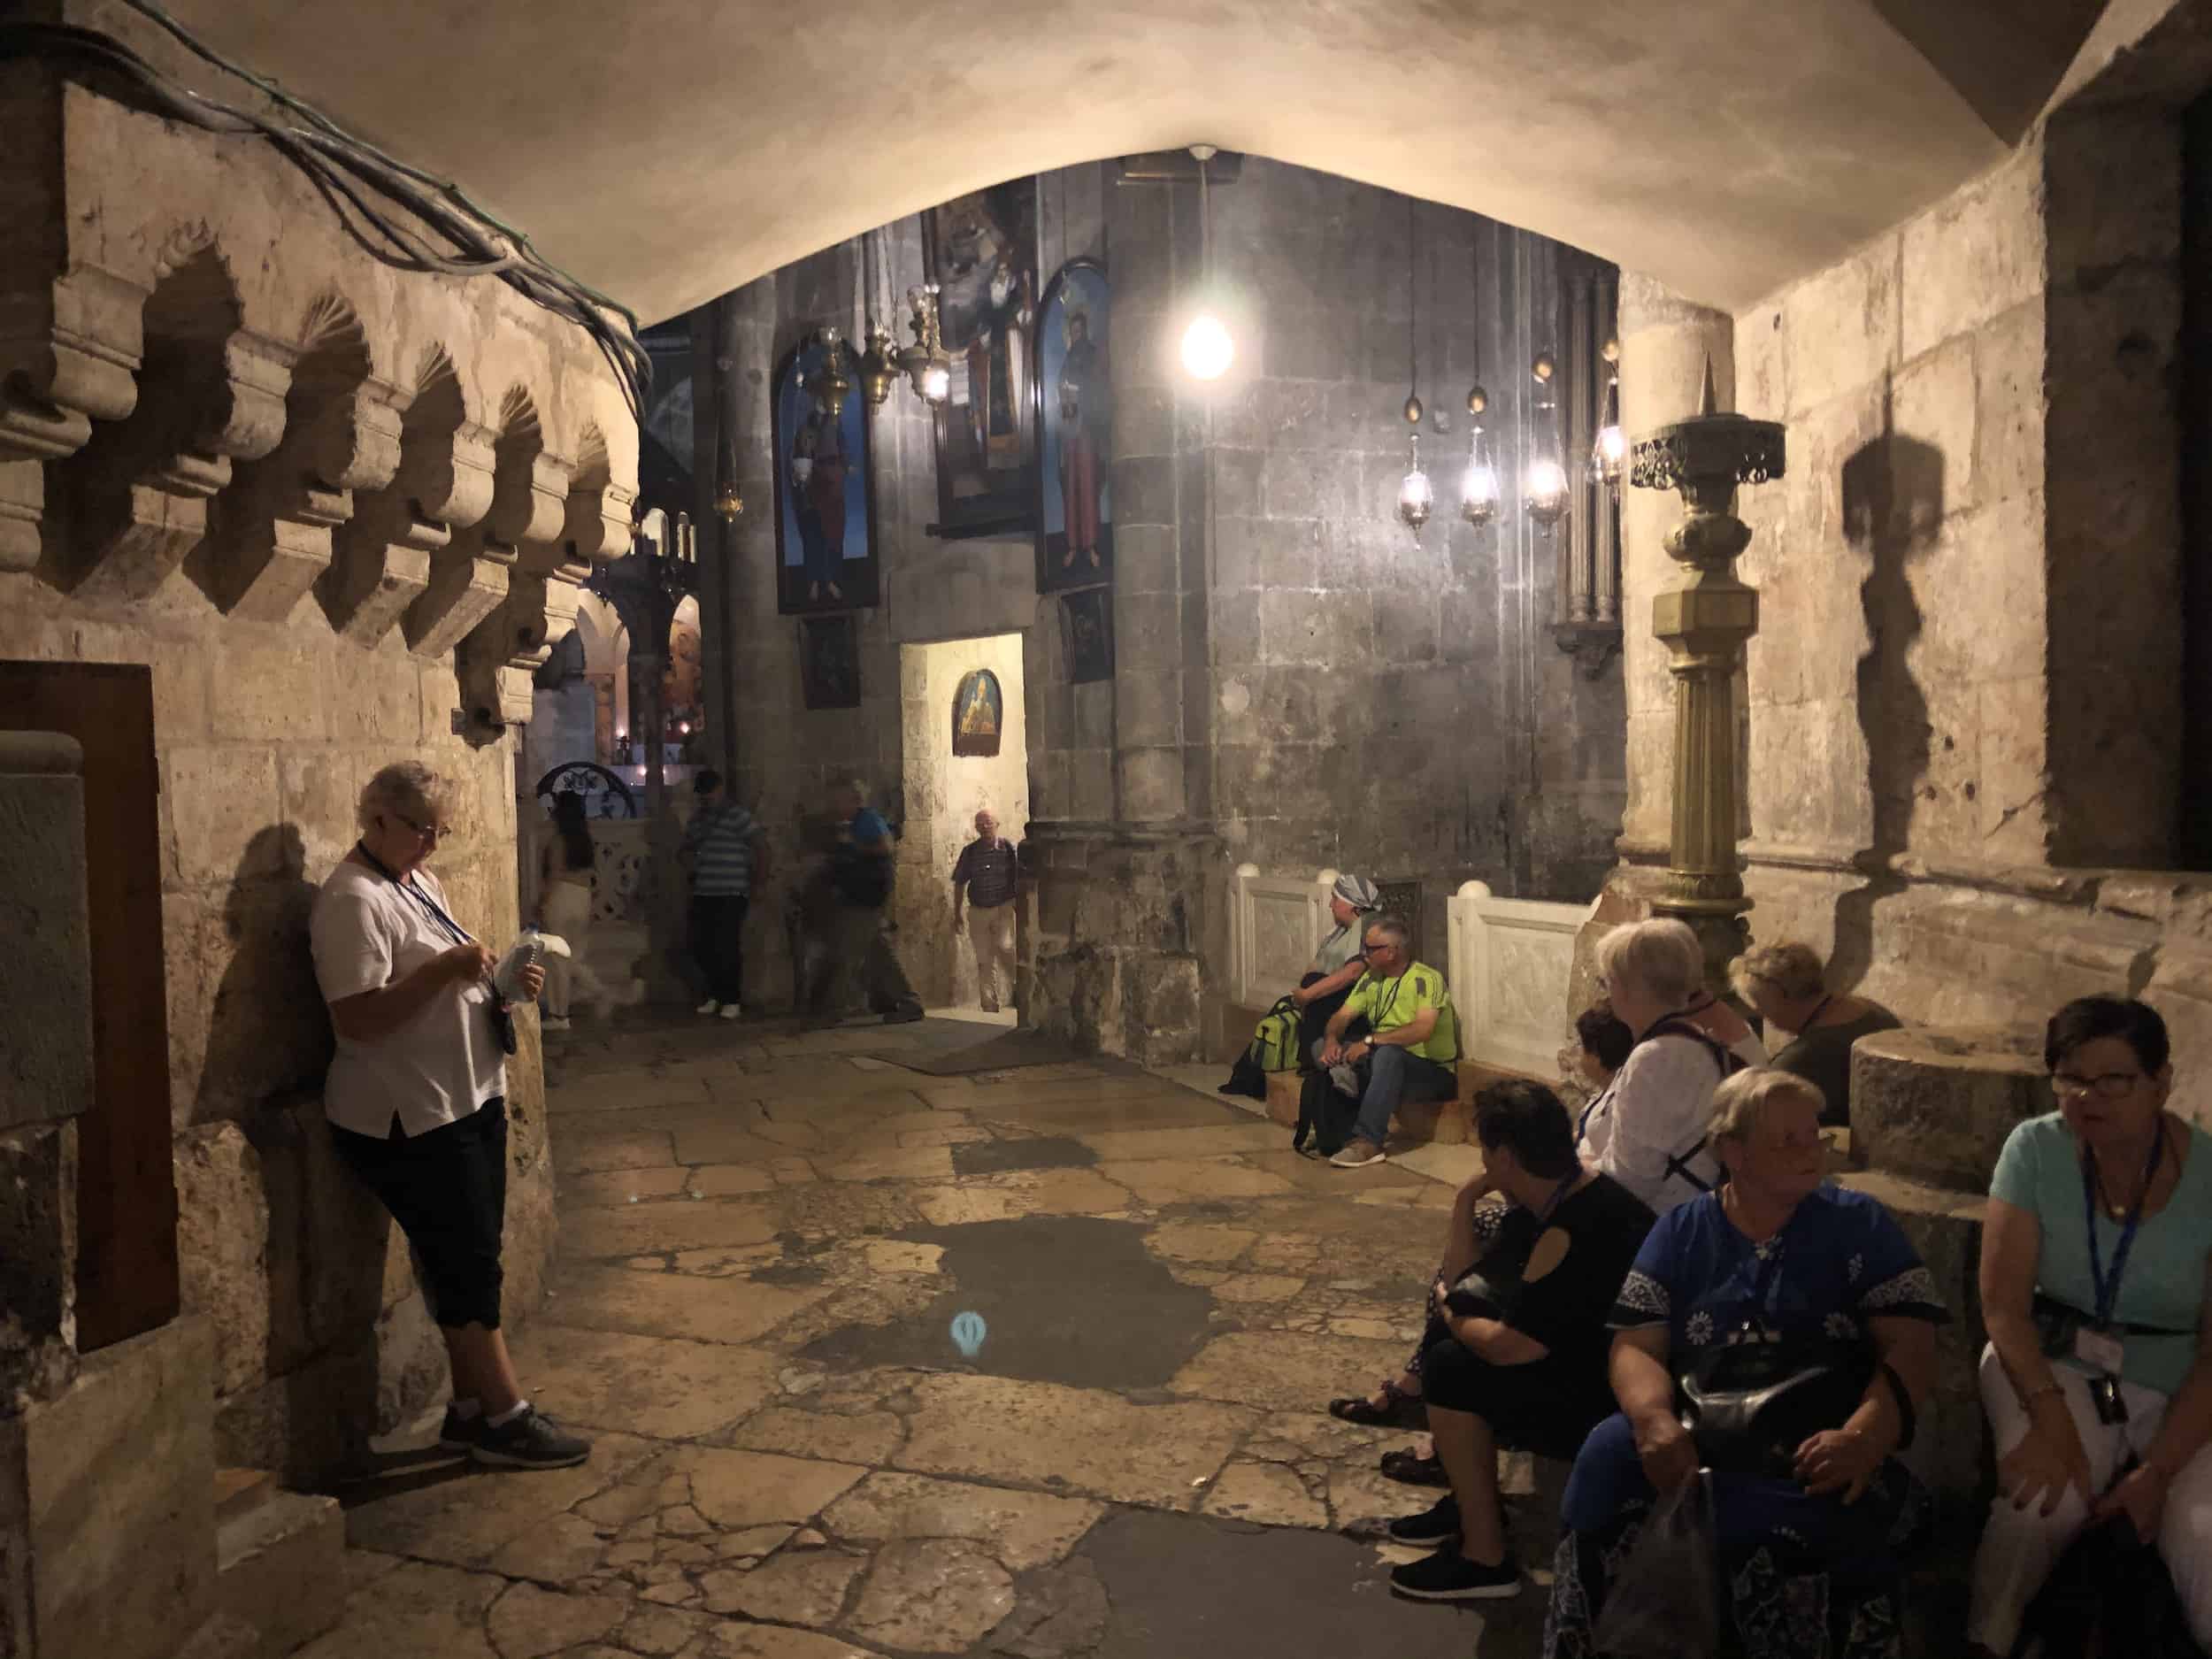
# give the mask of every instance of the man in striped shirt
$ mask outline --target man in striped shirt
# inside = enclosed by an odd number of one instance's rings
[[[995,817],[987,809],[977,811],[973,823],[978,836],[960,852],[952,877],[955,928],[961,926],[964,897],[967,911],[967,929],[975,952],[982,1008],[987,1011],[998,1012],[1002,976],[1010,996],[1014,956],[1014,900],[1017,889],[1017,853],[1013,843],[999,835]]]
[[[735,1020],[741,1013],[742,933],[752,886],[765,875],[764,833],[749,811],[725,793],[718,772],[703,769],[695,778],[695,809],[683,836],[679,856],[690,876],[689,934],[692,951],[706,981],[709,995],[696,1011]]]

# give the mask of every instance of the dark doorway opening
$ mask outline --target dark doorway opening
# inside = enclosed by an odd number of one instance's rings
[[[95,1060],[93,1107],[79,1122],[77,1348],[87,1354],[167,1323],[179,1312],[176,1195],[173,1157],[158,815],[158,773],[155,753],[151,672],[145,666],[0,661],[0,729],[64,733],[82,746]]]

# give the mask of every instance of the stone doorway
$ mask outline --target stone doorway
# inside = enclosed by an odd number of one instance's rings
[[[987,806],[999,819],[1001,833],[1018,843],[1026,832],[1030,792],[1026,747],[1022,634],[1011,632],[974,638],[903,645],[901,660],[904,796],[896,910],[902,960],[924,1002],[933,1007],[979,1008],[977,969],[964,931],[952,926],[950,872],[962,849],[973,838],[973,815]]]

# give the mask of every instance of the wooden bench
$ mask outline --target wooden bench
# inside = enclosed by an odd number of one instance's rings
[[[1443,1144],[1463,1144],[1472,1140],[1472,1104],[1476,1093],[1491,1083],[1514,1079],[1539,1080],[1529,1074],[1465,1059],[1456,1066],[1458,1087],[1451,1101],[1403,1103],[1395,1118],[1395,1132],[1409,1140]],[[1287,1128],[1295,1128],[1303,1080],[1298,1072],[1288,1071],[1269,1074],[1266,1109],[1270,1119]]]

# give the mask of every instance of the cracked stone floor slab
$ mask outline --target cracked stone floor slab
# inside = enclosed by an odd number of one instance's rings
[[[518,1365],[535,1402],[595,1437],[588,1464],[552,1473],[484,1473],[435,1449],[435,1415],[388,1440],[373,1472],[344,1488],[349,1545],[340,1624],[299,1651],[311,1659],[1263,1659],[1371,1652],[1403,1659],[1533,1655],[1544,1586],[1472,1613],[1393,1599],[1379,1524],[1432,1496],[1379,1479],[1379,1453],[1409,1439],[1333,1421],[1323,1402],[1396,1369],[1412,1339],[1450,1187],[1397,1164],[1338,1172],[1291,1156],[1284,1130],[1175,1082],[1103,1060],[944,1077],[899,1064],[983,1040],[976,1026],[933,1020],[799,1034],[768,1025],[627,1024],[549,1042],[548,1108],[559,1185],[560,1256],[548,1302],[516,1338]],[[1523,1561],[1548,1560],[1538,1517],[1512,1501]],[[1527,1491],[1527,1470],[1508,1466],[1508,1492]]]

